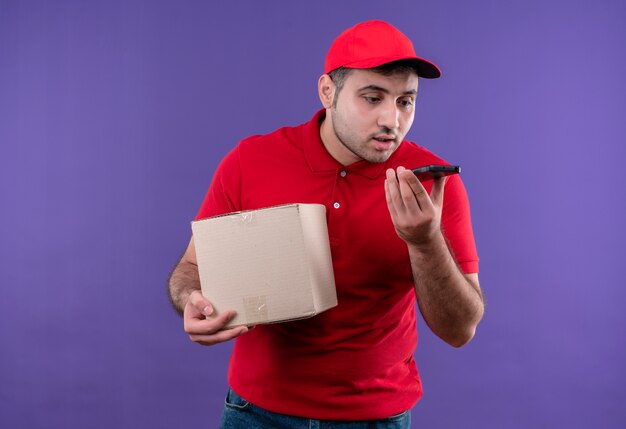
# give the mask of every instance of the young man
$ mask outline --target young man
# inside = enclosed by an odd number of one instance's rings
[[[410,410],[423,394],[413,355],[417,342],[415,302],[431,331],[456,348],[471,340],[485,308],[477,276],[478,264],[465,189],[459,176],[420,182],[408,168],[445,162],[427,150],[403,139],[413,123],[419,77],[436,78],[441,74],[436,65],[416,56],[412,43],[397,29],[382,21],[366,21],[345,31],[333,43],[326,58],[324,74],[319,78],[318,89],[323,108],[308,123],[243,140],[220,164],[197,218],[294,202],[325,204],[339,305],[313,318],[279,324],[221,330],[234,315],[231,310],[214,317],[211,302],[201,294],[193,238],[170,279],[170,292],[174,306],[183,315],[185,331],[195,343],[210,345],[236,338],[229,371],[229,390],[222,420],[223,428],[274,428],[323,427],[333,421],[332,427],[409,428]]]

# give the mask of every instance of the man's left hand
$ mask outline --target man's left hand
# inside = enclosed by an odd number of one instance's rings
[[[430,197],[424,187],[413,172],[402,167],[398,167],[396,172],[392,169],[386,170],[385,192],[389,212],[396,231],[400,238],[410,245],[420,246],[429,244],[440,233],[440,228],[444,194],[445,177],[434,179]]]

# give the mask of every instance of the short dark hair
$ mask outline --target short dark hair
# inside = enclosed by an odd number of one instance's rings
[[[374,68],[366,69],[386,76],[390,76],[399,73],[403,74],[406,73],[413,73],[417,74],[417,70],[411,61],[402,60],[384,64]],[[336,107],[337,98],[347,78],[355,68],[339,67],[329,73],[329,76],[337,88],[335,94],[333,101],[333,107]]]

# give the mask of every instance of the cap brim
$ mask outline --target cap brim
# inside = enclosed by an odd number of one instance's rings
[[[399,61],[408,62],[413,65],[419,77],[430,79],[439,78],[441,75],[441,70],[433,63],[420,57],[386,57],[384,58],[372,58],[365,60],[357,61],[349,64],[345,64],[344,67],[361,69],[372,68]]]
[[[441,70],[433,63],[424,59],[416,58],[417,59],[412,59],[416,69],[418,76],[429,79],[439,78],[441,75]]]

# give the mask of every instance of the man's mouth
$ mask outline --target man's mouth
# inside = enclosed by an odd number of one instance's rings
[[[389,150],[393,147],[395,143],[395,139],[391,138],[387,138],[375,137],[373,138],[375,149],[378,151],[385,151]]]
[[[377,135],[373,137],[373,139],[384,143],[386,142],[395,141],[396,137],[396,136],[388,134],[380,134],[382,135]]]
[[[376,143],[376,148],[380,150],[384,150],[390,148],[395,142],[395,136],[391,135],[378,135],[373,137],[373,140],[378,143]]]

